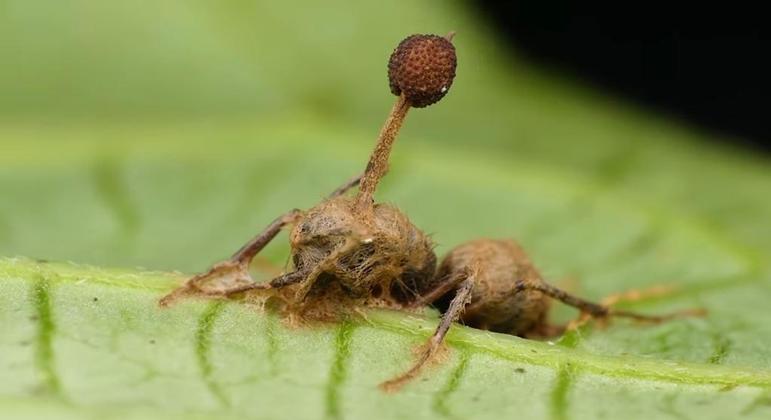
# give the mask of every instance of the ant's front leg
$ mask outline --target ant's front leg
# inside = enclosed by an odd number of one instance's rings
[[[165,296],[158,302],[162,306],[167,306],[180,297],[198,294],[218,296],[223,296],[242,290],[246,287],[255,284],[248,272],[249,265],[253,258],[287,225],[296,223],[302,216],[302,211],[294,209],[277,218],[272,222],[259,234],[243,246],[229,259],[214,265],[206,272],[197,275],[189,279],[186,283]]]
[[[186,283],[160,299],[159,304],[163,306],[167,306],[180,297],[199,294],[213,296],[226,296],[239,292],[254,289],[278,288],[301,281],[307,273],[299,272],[292,272],[280,275],[267,284],[255,284],[248,272],[248,268],[251,262],[258,253],[273,240],[284,227],[295,224],[302,218],[303,214],[300,210],[294,209],[276,218],[261,232],[243,246],[227,260],[213,265],[207,272],[199,274],[189,279]],[[326,199],[332,199],[340,196],[359,184],[361,175],[351,179],[331,193]]]
[[[450,284],[456,286],[455,291],[456,293],[449,306],[442,316],[439,324],[433,335],[423,347],[422,352],[417,362],[408,370],[402,374],[392,379],[380,384],[381,388],[387,391],[395,391],[418,375],[421,369],[435,356],[452,324],[459,319],[462,313],[471,300],[475,282],[473,274],[469,274],[467,270],[462,271],[467,274],[464,279],[458,283],[458,277],[450,278],[445,284]],[[452,290],[452,288],[439,286],[445,292]]]

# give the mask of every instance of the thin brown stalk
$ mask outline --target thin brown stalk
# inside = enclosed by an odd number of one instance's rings
[[[371,155],[364,174],[361,180],[359,192],[357,198],[357,210],[362,211],[372,207],[373,201],[373,195],[379,182],[388,170],[388,165],[391,149],[409,109],[410,109],[410,103],[403,95],[398,98],[391,111],[378,137],[375,149]]]

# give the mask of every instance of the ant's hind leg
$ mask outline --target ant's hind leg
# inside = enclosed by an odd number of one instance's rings
[[[632,319],[637,321],[653,323],[659,323],[678,318],[703,315],[704,311],[700,309],[693,309],[660,315],[647,315],[631,311],[621,310],[610,307],[610,305],[624,299],[623,295],[609,299],[600,304],[589,301],[575,296],[567,292],[542,281],[528,285],[520,283],[518,289],[531,289],[540,291],[550,297],[560,301],[565,304],[575,307],[581,311],[582,315],[578,320],[578,325],[575,322],[570,324],[566,329],[574,329],[589,318],[598,318],[602,319],[612,317],[622,317]],[[657,291],[656,293],[659,295],[663,292]]]
[[[380,384],[381,388],[387,391],[395,391],[418,375],[423,366],[430,362],[439,349],[444,338],[453,322],[457,321],[465,308],[470,302],[474,285],[473,277],[468,277],[462,281],[456,290],[456,293],[447,310],[442,316],[439,325],[432,336],[425,345],[417,362],[408,370],[402,374],[392,379]]]

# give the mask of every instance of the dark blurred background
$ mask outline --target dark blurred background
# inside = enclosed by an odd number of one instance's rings
[[[633,102],[665,112],[721,134],[712,138],[760,150],[771,151],[771,125],[768,121],[769,86],[771,39],[768,23],[768,13],[741,2],[712,5],[702,2],[695,6],[648,2],[621,2],[601,3],[557,1],[545,2],[476,0],[477,9],[494,27],[516,53],[544,66],[553,68],[590,84],[604,88]]]

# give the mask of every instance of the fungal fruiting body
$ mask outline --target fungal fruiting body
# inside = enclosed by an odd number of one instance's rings
[[[658,322],[679,315],[649,316],[617,310],[581,299],[546,283],[518,245],[514,241],[484,239],[467,242],[450,251],[438,267],[432,240],[395,207],[373,201],[373,195],[380,180],[385,175],[392,146],[409,109],[425,107],[443,99],[452,84],[456,68],[456,57],[451,34],[445,37],[434,35],[413,35],[402,41],[391,55],[388,68],[390,89],[398,98],[378,137],[376,145],[363,174],[345,183],[319,204],[307,211],[291,210],[277,218],[227,260],[192,278],[159,301],[165,307],[181,296],[196,295],[223,298],[245,293],[266,299],[277,296],[288,314],[313,319],[335,319],[366,305],[407,309],[433,304],[443,312],[440,323],[415,364],[403,374],[382,384],[385,389],[395,389],[414,378],[436,353],[452,323],[460,319],[470,326],[520,336],[550,335],[565,329],[546,322],[551,298],[578,308],[586,316],[602,318],[620,316],[646,321]],[[254,283],[248,272],[250,262],[283,229],[289,225],[292,268],[266,283]],[[358,185],[359,191],[354,197],[345,194]]]
[[[374,192],[379,181],[386,173],[392,146],[410,107],[422,108],[435,103],[446,95],[454,80],[457,64],[456,52],[451,40],[455,33],[451,33],[444,37],[433,35],[412,35],[402,40],[390,56],[388,67],[389,85],[392,93],[398,97],[380,133],[375,147],[362,178],[357,201],[357,210],[365,210],[371,203]]]
[[[445,37],[434,35],[412,35],[402,40],[390,57],[388,67],[389,84],[392,93],[398,96],[403,95],[413,107],[420,108],[436,103],[446,95],[454,80],[457,64],[455,48],[451,41],[452,33]]]

